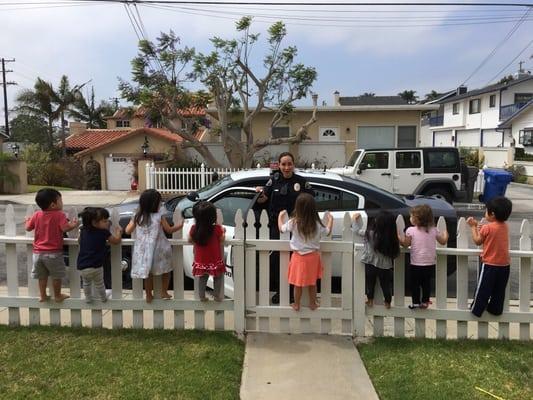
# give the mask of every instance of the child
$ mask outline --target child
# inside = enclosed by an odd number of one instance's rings
[[[501,315],[503,311],[506,288],[510,271],[509,240],[509,228],[505,221],[509,218],[512,211],[512,202],[504,197],[494,197],[486,205],[485,219],[489,222],[480,227],[474,218],[469,217],[467,223],[471,228],[473,240],[476,245],[483,245],[481,256],[482,265],[471,311],[475,316],[480,317],[485,310],[494,315]]]
[[[285,222],[284,221],[288,211],[284,210],[278,215],[278,225],[280,232],[292,232],[290,243],[290,247],[293,252],[290,259],[288,271],[288,283],[294,285],[294,302],[290,305],[295,311],[299,311],[302,292],[302,288],[306,286],[308,287],[310,302],[309,308],[314,311],[318,306],[316,295],[317,293],[317,280],[321,278],[323,268],[319,250],[320,248],[320,239],[321,235],[330,235],[333,222],[333,217],[328,212],[326,226],[323,225],[316,210],[316,205],[313,196],[307,193],[302,193],[296,198],[294,213],[294,217]]]
[[[394,264],[394,259],[398,256],[400,252],[398,236],[396,228],[396,220],[393,215],[382,210],[364,232],[361,215],[358,213],[353,214],[353,229],[356,234],[364,238],[364,246],[361,259],[365,266],[366,295],[367,299],[366,303],[369,307],[373,306],[375,282],[378,276],[384,296],[384,304],[386,308],[390,308],[392,295],[391,291],[392,271]]]
[[[120,227],[115,227],[113,236],[109,230],[110,225],[109,216],[109,212],[104,208],[86,207],[81,214],[82,222],[82,226],[78,240],[80,245],[77,261],[77,267],[81,272],[84,292],[87,303],[92,303],[94,298],[93,294],[96,292],[103,303],[107,301],[104,282],[104,271],[103,266],[105,257],[107,252],[106,243],[119,244],[121,241],[121,235],[122,231]]]
[[[151,303],[153,299],[153,275],[162,275],[161,298],[166,300],[171,298],[171,295],[167,292],[171,269],[172,271],[171,258],[171,245],[164,233],[171,234],[182,228],[182,224],[173,226],[170,226],[160,209],[161,201],[161,196],[159,192],[153,189],[148,189],[143,192],[139,199],[139,208],[134,217],[126,227],[125,232],[130,234],[136,231],[136,235],[132,258],[132,265],[131,278],[144,278],[146,297],[146,302]]]
[[[194,260],[193,265],[193,276],[198,277],[198,291],[200,300],[204,302],[207,301],[206,293],[206,287],[209,276],[213,276],[214,286],[214,300],[221,302],[224,298],[224,282],[225,264],[223,258],[222,242],[224,241],[225,231],[221,225],[216,224],[216,208],[212,203],[205,201],[200,201],[194,205],[192,212],[195,219],[195,224],[191,227],[189,235],[189,242],[193,243]]]
[[[412,208],[410,212],[410,221],[413,226],[407,228],[404,237],[400,237],[400,243],[405,247],[411,246],[410,258],[411,264],[411,280],[412,304],[408,306],[411,309],[419,308],[424,309],[428,308],[430,299],[430,286],[431,278],[434,274],[436,259],[436,241],[444,245],[447,241],[449,236],[447,231],[440,233],[434,226],[433,214],[431,208],[427,205],[420,205]],[[420,287],[422,287],[422,297],[420,300]]]
[[[63,206],[61,194],[57,190],[49,188],[43,188],[38,191],[36,195],[35,200],[41,211],[36,211],[33,216],[25,218],[25,227],[26,231],[30,231],[35,230],[33,245],[33,259],[32,278],[39,280],[40,302],[44,302],[50,298],[45,293],[49,275],[52,279],[52,283],[55,301],[59,303],[70,296],[61,293],[61,285],[62,279],[66,274],[66,268],[63,258],[63,234],[74,229],[78,226],[78,221],[76,218],[69,222],[62,210]]]

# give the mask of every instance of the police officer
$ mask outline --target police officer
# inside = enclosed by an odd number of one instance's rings
[[[283,210],[287,210],[289,215],[293,212],[297,196],[302,192],[306,192],[315,195],[306,179],[294,173],[294,156],[288,152],[284,152],[279,155],[278,161],[279,165],[279,170],[274,172],[264,188],[256,188],[257,191],[263,191],[258,199],[258,203],[264,203],[268,202],[268,207],[270,239],[280,239],[280,234],[278,227],[278,215]],[[272,299],[272,304],[279,304],[279,252],[272,252],[270,259],[270,290],[276,292]]]

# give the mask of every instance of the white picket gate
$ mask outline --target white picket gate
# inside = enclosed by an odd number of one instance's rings
[[[484,338],[493,337],[531,340],[533,319],[531,308],[531,250],[530,226],[527,220],[522,221],[519,250],[511,250],[511,257],[520,261],[511,268],[518,271],[520,287],[517,300],[510,301],[508,284],[504,313],[498,317],[485,313],[481,318],[473,317],[468,307],[472,294],[468,290],[469,257],[476,258],[480,252],[478,248],[468,248],[469,231],[464,219],[460,219],[458,226],[457,248],[439,247],[437,251],[436,285],[435,302],[429,309],[413,311],[407,308],[404,287],[405,257],[398,257],[394,271],[394,294],[392,307],[388,309],[378,303],[382,292],[377,289],[376,304],[370,308],[364,305],[365,289],[364,268],[357,253],[362,248],[362,244],[354,243],[348,213],[344,218],[342,240],[325,240],[320,243],[325,266],[320,295],[320,308],[314,311],[304,307],[297,313],[289,306],[289,290],[286,277],[289,254],[289,242],[286,236],[278,241],[268,239],[266,212],[261,216],[259,238],[255,240],[255,228],[249,219],[245,233],[241,213],[237,212],[235,238],[225,242],[232,246],[233,260],[234,298],[219,302],[202,302],[184,289],[183,272],[183,247],[189,244],[178,231],[171,240],[172,250],[174,296],[172,300],[155,299],[148,305],[143,298],[142,281],[134,278],[132,291],[123,289],[120,265],[122,247],[114,244],[111,251],[112,297],[105,303],[86,304],[81,294],[79,273],[75,267],[78,245],[74,237],[64,240],[69,247],[68,288],[63,289],[72,297],[59,304],[52,301],[39,303],[37,281],[30,278],[27,286],[19,284],[19,268],[31,272],[32,235],[17,236],[13,207],[9,205],[6,210],[5,234],[0,237],[0,243],[5,245],[7,285],[0,285],[0,323],[15,325],[57,325],[120,328],[153,328],[233,330],[241,334],[247,331],[344,334],[356,336],[405,336],[451,338]],[[280,251],[280,276],[281,288],[280,305],[271,305],[269,289],[269,251]],[[456,298],[447,298],[447,255],[457,256]],[[339,260],[342,271],[342,283],[340,295],[331,291],[332,262]],[[17,262],[18,255],[24,255],[27,261],[23,266]],[[131,246],[135,241],[128,239],[123,241],[123,246]],[[403,230],[403,217],[398,217],[398,228]],[[115,225],[118,221],[117,212],[113,212],[112,220]],[[438,227],[443,230],[445,222],[441,217]],[[260,286],[256,289],[256,272]],[[71,209],[68,214],[75,214],[76,210]],[[34,210],[29,206],[28,215]]]

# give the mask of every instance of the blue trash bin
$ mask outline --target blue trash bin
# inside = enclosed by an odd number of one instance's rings
[[[506,191],[507,185],[511,182],[513,178],[512,174],[504,170],[488,169],[484,169],[484,180],[485,182],[483,194],[480,197],[480,201],[484,202],[485,204],[493,198],[499,196],[504,196]]]

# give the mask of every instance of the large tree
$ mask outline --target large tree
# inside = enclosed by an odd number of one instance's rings
[[[96,105],[94,92],[94,88],[92,86],[87,98],[81,93],[77,96],[72,106],[73,106],[69,111],[69,115],[77,121],[85,122],[88,128],[105,128],[108,127],[104,118],[113,114],[115,110],[114,106],[110,103],[102,100],[99,105]]]
[[[307,95],[316,77],[315,69],[296,62],[297,50],[294,46],[282,47],[286,32],[284,24],[278,21],[268,29],[267,49],[261,60],[252,59],[252,51],[259,38],[259,34],[250,33],[251,17],[243,17],[236,25],[239,38],[228,40],[216,37],[211,39],[213,50],[205,55],[188,48],[179,49],[179,40],[173,33],[161,35],[156,44],[144,41],[140,43],[140,53],[133,61],[133,80],[137,83],[136,87],[122,81],[120,87],[126,99],[148,107],[151,114],[159,116],[166,127],[186,139],[184,145],[193,147],[213,166],[221,165],[205,145],[195,138],[193,130],[199,125],[187,123],[177,110],[198,104],[206,99],[204,94],[196,96],[185,88],[186,83],[198,79],[206,86],[216,106],[221,138],[227,158],[234,167],[250,167],[255,153],[266,146],[285,143],[298,143],[306,139],[309,126],[316,121],[316,104],[311,118],[290,137],[257,140],[252,130],[252,122],[263,110],[271,113],[270,130],[289,118],[294,108],[294,103]],[[233,138],[227,131],[230,124],[239,126],[243,141]],[[188,128],[178,128],[173,122],[173,118],[182,120]]]
[[[15,142],[32,143],[36,143],[42,145],[48,145],[47,130],[47,121],[40,116],[22,113],[18,113],[16,117],[12,119],[10,123],[11,129],[11,136],[10,140]]]
[[[431,90],[431,92],[426,94],[424,100],[424,102],[427,102],[435,100],[442,96],[442,93],[440,93],[434,90]]]

